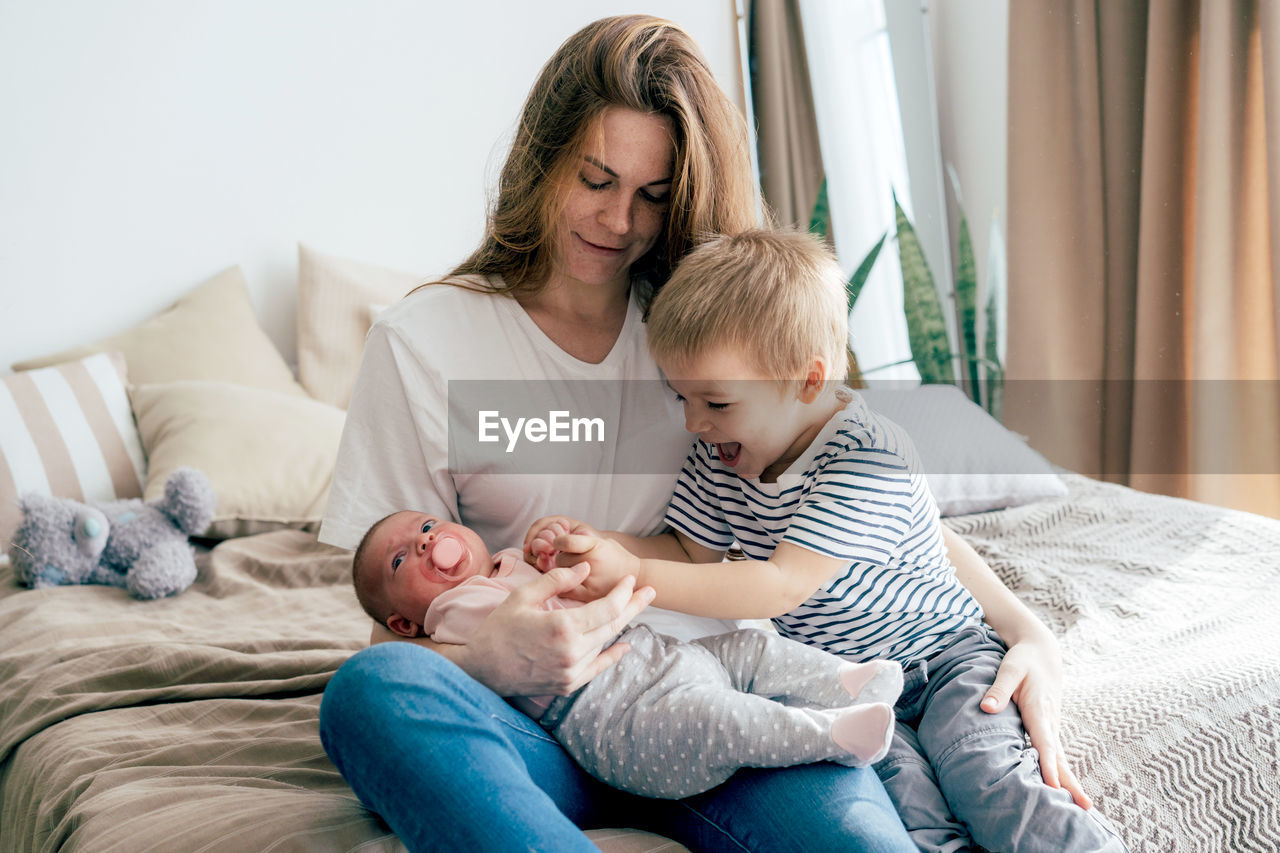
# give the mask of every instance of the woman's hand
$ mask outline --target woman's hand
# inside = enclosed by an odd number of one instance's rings
[[[542,608],[547,599],[577,588],[587,578],[588,566],[581,565],[570,568],[556,568],[517,589],[483,621],[467,645],[451,648],[450,659],[483,684],[502,696],[565,695],[572,692],[618,661],[628,650],[626,643],[617,643],[601,653],[602,646],[615,636],[651,602],[655,592],[650,588],[634,589],[634,578],[625,577],[601,598],[580,607],[550,611]]]
[[[1088,810],[1093,805],[1072,770],[1062,747],[1060,735],[1061,703],[1061,657],[1056,641],[1046,629],[1042,634],[1010,644],[994,681],[979,706],[988,713],[997,713],[1003,710],[1011,699],[1015,702],[1032,743],[1039,755],[1042,776],[1049,786],[1067,790],[1079,806]]]

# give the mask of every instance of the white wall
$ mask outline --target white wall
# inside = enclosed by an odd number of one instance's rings
[[[427,275],[443,271],[466,255],[481,236],[485,201],[519,108],[538,70],[562,40],[593,18],[639,10],[620,0],[455,3],[412,0],[53,0],[0,3],[0,372],[10,363],[126,329],[161,309],[212,273],[240,263],[264,326],[289,361],[293,362],[296,244]],[[742,101],[733,0],[647,0],[642,11],[674,19],[698,40],[723,87]]]
[[[998,211],[1002,232],[1007,234],[1007,117],[1009,0],[934,0],[928,4],[943,160],[956,168],[974,245],[979,287],[987,275],[990,220]],[[949,205],[950,234],[958,234],[958,220],[949,180],[946,189]]]

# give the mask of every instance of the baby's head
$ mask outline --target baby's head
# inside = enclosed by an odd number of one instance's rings
[[[353,580],[358,600],[370,616],[396,633],[408,637],[419,636],[427,608],[439,594],[474,576],[491,574],[494,560],[480,537],[468,527],[416,511],[400,511],[387,516],[371,526],[356,549],[353,561]]]
[[[687,428],[715,446],[722,460],[744,478],[760,477],[799,454],[794,445],[805,442],[830,418],[847,371],[848,311],[844,277],[832,254],[813,236],[794,230],[756,230],[713,238],[688,254],[653,300],[647,324],[649,348],[668,381],[684,402]]]

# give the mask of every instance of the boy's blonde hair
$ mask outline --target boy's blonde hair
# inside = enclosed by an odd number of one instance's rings
[[[822,357],[828,366],[827,380],[844,381],[846,373],[848,341],[848,310],[844,276],[830,251],[811,234],[791,229],[752,229],[741,233],[716,237],[698,246],[682,260],[652,303],[647,324],[649,348],[656,359],[681,365],[716,347],[727,346],[739,352],[757,371],[782,381],[803,379],[813,358]]]

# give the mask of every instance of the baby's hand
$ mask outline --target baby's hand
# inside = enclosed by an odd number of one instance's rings
[[[594,529],[582,522],[566,516],[549,516],[537,519],[526,533],[523,546],[524,560],[544,573],[557,566],[556,558],[557,550],[554,544],[555,537],[569,533],[580,533],[596,536],[600,535]]]

